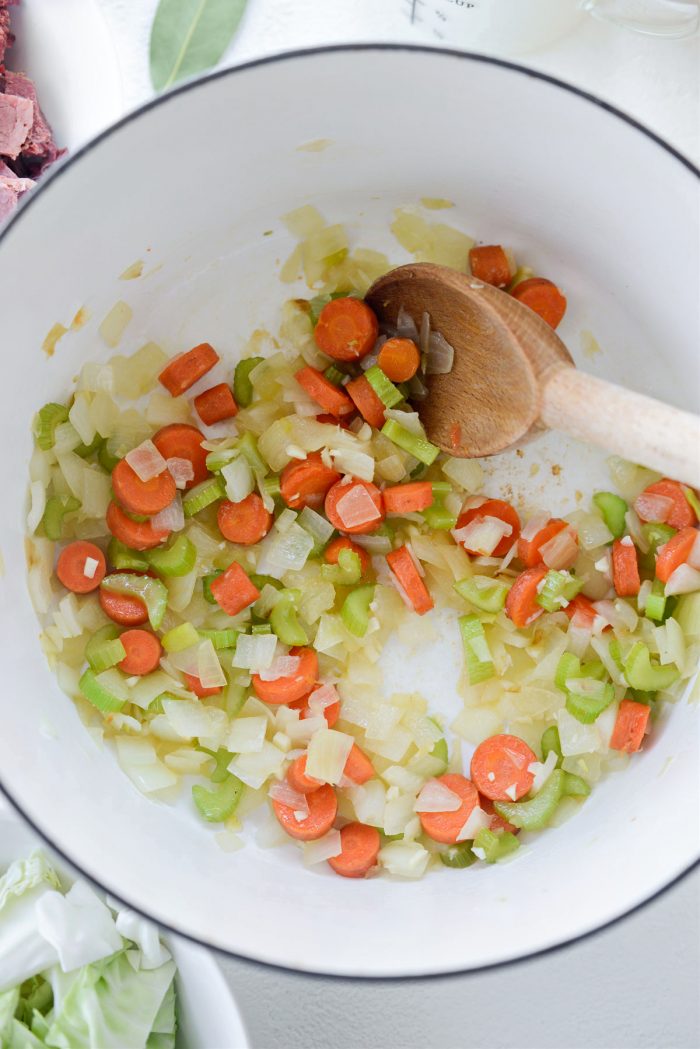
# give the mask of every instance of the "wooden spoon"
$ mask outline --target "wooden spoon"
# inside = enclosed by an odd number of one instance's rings
[[[696,487],[700,487],[700,417],[576,370],[567,348],[547,323],[511,296],[468,275],[438,265],[418,263],[397,268],[375,281],[365,298],[381,320],[393,325],[402,306],[419,328],[424,311],[429,314],[432,326],[454,347],[454,367],[449,374],[428,376],[429,395],[416,406],[430,440],[451,455],[469,458],[493,455],[551,428],[596,445]]]

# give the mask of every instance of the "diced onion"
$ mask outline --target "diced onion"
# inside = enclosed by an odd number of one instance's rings
[[[329,707],[339,702],[340,697],[334,685],[330,684],[323,684],[312,692],[308,698],[307,703],[312,716],[320,716]]]
[[[522,529],[521,536],[523,540],[528,541],[532,540],[545,526],[549,522],[550,518],[549,514],[545,513],[539,513],[528,520],[524,528]]]
[[[282,678],[290,677],[297,673],[301,662],[300,658],[296,656],[282,655],[278,655],[273,661],[270,666],[260,671],[260,678],[264,681],[275,681]]]
[[[476,491],[482,486],[484,476],[482,467],[477,460],[461,459],[450,457],[442,465],[442,472],[445,476],[467,492]],[[485,501],[481,496],[481,502]]]
[[[310,534],[321,543],[325,544],[330,538],[335,530],[328,520],[307,505],[301,511],[298,518],[298,523]]]
[[[695,538],[693,546],[688,557],[688,564],[693,568],[700,570],[700,531],[698,531]]]
[[[146,482],[162,474],[167,468],[166,461],[151,439],[147,439],[126,454],[125,458],[127,462],[142,482]]]
[[[392,548],[391,540],[387,536],[379,535],[354,535],[353,542],[365,549],[372,555],[381,555],[390,552]]]
[[[307,797],[303,794],[294,790],[285,780],[273,783],[270,787],[268,794],[272,800],[289,807],[295,811],[295,815],[298,813],[302,814],[302,818],[308,817],[310,813]]]
[[[668,520],[673,508],[673,500],[665,496],[646,492],[642,492],[634,501],[634,509],[641,520],[655,522],[664,523]]]
[[[221,687],[227,684],[227,679],[222,669],[215,649],[212,640],[208,638],[199,644],[198,651],[198,676],[203,688],[210,688]]]
[[[237,754],[229,764],[227,769],[253,790],[259,789],[273,775],[281,779],[282,775],[282,765],[285,759],[286,755],[270,742],[266,740],[258,753]]]
[[[625,521],[629,534],[641,553],[647,553],[649,549],[649,543],[644,534],[640,520],[636,512],[631,508],[625,515]]]
[[[457,837],[457,841],[472,840],[480,830],[490,828],[491,816],[482,810],[479,806],[475,806],[470,813],[465,823],[459,832]]]
[[[154,746],[150,741],[143,739],[138,739],[127,736],[119,736],[115,740],[119,764],[138,788],[145,793],[150,793],[170,787],[177,783],[178,778],[174,772],[166,767],[157,757]]]
[[[93,579],[97,570],[99,563],[97,559],[90,557],[86,557],[84,565],[83,574],[86,578]]]
[[[240,502],[253,492],[255,485],[255,479],[251,468],[244,456],[240,455],[221,469],[221,475],[224,479],[227,498],[234,503]]]
[[[347,759],[354,742],[353,737],[341,732],[326,728],[316,732],[310,741],[307,753],[306,772],[309,777],[318,779],[325,783],[338,784],[341,780]]]
[[[547,781],[557,765],[558,756],[554,750],[548,753],[545,763],[537,762],[531,763],[528,767],[528,772],[534,776],[531,788],[531,793],[538,793]]]
[[[265,716],[246,717],[242,716],[236,718],[231,726],[226,745],[227,749],[233,753],[257,753],[261,751],[264,743],[268,721]]]
[[[35,531],[42,519],[46,505],[46,489],[44,485],[41,481],[35,481],[30,484],[30,509],[27,518],[27,529],[30,534]]]
[[[480,554],[487,556],[491,555],[502,539],[512,533],[512,526],[498,518],[488,516],[481,518],[477,517],[461,528],[453,529],[452,534],[456,541],[462,544],[469,550],[475,551]]]
[[[402,305],[397,312],[396,326],[397,334],[403,338],[408,338],[417,343],[419,340],[419,334],[417,326],[413,319],[408,313]]]
[[[665,591],[666,595],[670,596],[688,593],[700,590],[700,571],[689,564],[682,564],[674,570],[665,585]]]
[[[366,481],[373,481],[375,465],[375,461],[372,456],[358,449],[338,448],[330,448],[330,453],[333,458],[333,465],[338,472],[349,474]]]
[[[391,874],[407,878],[420,878],[424,873],[430,859],[430,853],[421,845],[417,842],[393,841],[384,846],[379,853],[379,861],[381,866]]]
[[[460,796],[451,790],[443,783],[436,779],[430,779],[423,787],[414,804],[414,812],[453,812],[459,809],[462,803]]]
[[[306,866],[311,866],[323,862],[340,855],[342,848],[340,830],[332,830],[319,839],[303,843],[303,860]]]
[[[257,573],[270,575],[280,580],[287,571],[298,571],[303,568],[314,547],[314,538],[299,525],[295,522],[282,534],[274,530],[260,543]]]
[[[498,571],[502,572],[507,568],[517,555],[518,548],[518,544],[516,540],[511,546],[506,554],[501,561],[498,567]]]
[[[336,509],[338,515],[346,528],[352,528],[364,525],[381,518],[381,513],[368,491],[363,486],[358,484],[351,487],[337,502]]]
[[[429,375],[436,374],[448,374],[452,371],[454,362],[454,349],[439,332],[431,332],[428,342],[428,350],[425,359],[425,374]]]
[[[161,530],[175,532],[183,529],[185,523],[184,512],[181,497],[178,493],[173,501],[151,519],[151,523],[154,530],[159,531]]]
[[[570,526],[568,526],[539,548],[544,563],[548,568],[557,570],[569,567],[574,563],[578,554],[578,543],[576,533]]]
[[[184,489],[189,481],[194,478],[194,471],[192,463],[188,459],[177,457],[173,457],[166,460],[166,465],[169,472],[173,478],[178,489]]]
[[[392,419],[400,424],[402,427],[410,432],[419,436],[424,436],[424,430],[418,413],[396,409],[387,409],[384,416],[387,420]]]
[[[254,635],[240,634],[237,640],[233,662],[233,666],[259,673],[270,667],[274,659],[277,645],[277,639],[274,634],[262,634]]]

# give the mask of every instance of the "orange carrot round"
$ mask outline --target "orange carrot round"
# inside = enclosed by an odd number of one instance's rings
[[[148,621],[148,613],[145,603],[137,597],[130,595],[117,593],[101,587],[98,596],[101,607],[108,617],[118,624],[124,626],[138,626]]]
[[[72,543],[63,548],[59,555],[56,566],[56,574],[63,585],[69,590],[75,593],[84,594],[96,590],[100,585],[106,573],[106,563],[104,553],[95,544],[81,540]]]
[[[181,395],[207,373],[219,360],[219,356],[210,344],[202,343],[170,360],[158,377],[160,382],[173,397]]]
[[[641,586],[636,548],[629,536],[614,541],[612,549],[612,568],[613,584],[617,595],[621,597],[634,596],[638,594]]]
[[[378,336],[378,322],[374,313],[364,301],[353,297],[334,299],[324,306],[320,313],[314,332],[315,340],[319,348],[331,358],[341,361],[356,361],[367,355],[373,348]]]
[[[422,812],[418,814],[424,832],[435,841],[445,844],[456,844],[460,833],[463,827],[472,811],[479,803],[479,796],[475,786],[470,780],[460,774],[448,773],[438,777],[438,781],[462,799],[460,806],[457,810],[446,812]]]
[[[523,740],[516,736],[505,734],[497,734],[483,741],[476,749],[471,761],[470,774],[473,782],[481,794],[494,801],[516,801],[528,793],[532,787],[534,776],[529,770],[529,765],[537,760],[537,756]]]
[[[592,602],[588,598],[581,594],[574,597],[563,610],[569,619],[573,619],[575,615],[580,619],[584,619],[590,624],[592,624],[597,614],[596,610]]]
[[[141,551],[154,548],[164,542],[170,533],[166,530],[155,530],[150,521],[139,522],[132,520],[113,499],[107,508],[106,521],[107,527],[114,537],[132,549]]]
[[[226,383],[221,383],[203,392],[194,399],[194,406],[200,418],[205,425],[213,425],[218,422],[234,417],[237,413],[238,409],[231,390]]]
[[[192,479],[185,484],[186,490],[200,483],[210,475],[206,466],[207,450],[202,447],[202,443],[205,439],[204,435],[195,427],[188,424],[175,423],[161,429],[153,436],[153,442],[165,459],[174,458],[181,458],[186,459],[192,464],[194,475]]]
[[[482,245],[471,249],[469,253],[469,259],[472,275],[479,280],[497,287],[502,288],[509,284],[512,278],[512,269],[507,253],[501,245]]]
[[[332,525],[340,531],[352,534],[365,534],[375,531],[382,523],[385,517],[385,513],[381,491],[372,483],[354,477],[350,483],[338,482],[331,487],[326,496],[324,507],[326,516]],[[347,523],[341,516],[338,506],[348,493],[359,487],[363,488],[369,495],[377,511],[377,516],[363,523]]]
[[[480,796],[480,806],[483,811],[491,817],[489,830],[498,831],[505,831],[516,834],[519,833],[519,829],[499,815],[496,811],[492,800],[485,796]]]
[[[364,420],[377,429],[381,429],[385,421],[385,406],[365,376],[363,375],[346,383],[345,388]]]
[[[679,532],[658,549],[656,556],[656,575],[659,580],[665,583],[679,566],[687,561],[699,533],[695,527],[686,527]]]
[[[174,500],[177,492],[175,482],[169,471],[165,469],[157,476],[147,481],[142,481],[126,460],[122,458],[112,470],[112,486],[115,497],[129,513],[152,516],[164,509]]]
[[[150,631],[138,629],[131,629],[123,632],[120,636],[120,640],[124,646],[126,653],[125,657],[118,665],[120,670],[131,676],[136,675],[141,676],[151,673],[159,664],[162,653],[162,647],[158,638]]]
[[[301,720],[314,716],[311,711],[309,705],[309,698],[312,692],[319,686],[315,684],[310,693],[297,700],[293,701],[288,704],[290,708],[299,710]],[[340,702],[338,701],[324,708],[323,712],[328,728],[333,728],[340,716]]]
[[[293,702],[300,699],[310,692],[318,676],[318,661],[316,651],[307,647],[293,647],[288,654],[293,657],[298,657],[300,661],[298,668],[294,674],[269,681],[263,681],[259,674],[252,674],[252,685],[258,697],[264,702],[276,705]]]
[[[417,613],[423,615],[434,607],[434,602],[421,577],[407,546],[403,546],[386,554],[386,559],[390,569]]]
[[[555,330],[565,314],[567,301],[560,289],[552,282],[544,278],[528,278],[517,285],[511,293],[516,299],[531,309]]]
[[[521,535],[518,540],[518,559],[528,567],[533,567],[544,562],[539,549],[556,535],[567,527],[567,521],[551,518],[531,539],[525,540]]]
[[[358,878],[365,877],[372,867],[376,865],[381,842],[379,831],[374,827],[356,822],[345,825],[340,831],[341,845],[341,851],[339,855],[328,859],[329,866],[339,875],[350,878]]]
[[[395,337],[387,340],[383,345],[379,353],[377,362],[379,367],[390,380],[395,383],[408,382],[416,373],[420,365],[420,351],[412,339]]]
[[[665,478],[646,487],[640,496],[658,496],[670,499],[673,505],[664,522],[670,526],[678,530],[694,525],[697,521],[696,514],[684,494],[683,486],[675,480]],[[645,515],[642,501],[639,507],[635,501],[635,508],[641,520],[646,521],[652,520],[652,517]]]
[[[463,528],[473,520],[493,517],[503,521],[512,528],[510,535],[503,537],[493,551],[492,556],[497,557],[503,557],[519,537],[520,531],[520,519],[514,508],[508,503],[499,499],[487,499],[483,504],[461,512],[457,522],[457,529]],[[477,556],[479,552],[470,549],[461,543],[467,553]]]
[[[337,800],[335,792],[332,786],[325,784],[315,791],[306,795],[309,808],[309,814],[305,819],[297,820],[293,807],[276,800],[272,802],[273,809],[278,820],[282,827],[294,839],[304,841],[310,841],[322,837],[331,829],[337,815]]]
[[[356,784],[361,785],[371,779],[375,776],[375,770],[370,760],[357,744],[353,743],[344,767],[343,774],[347,779],[351,780]]]
[[[320,371],[310,366],[306,366],[294,374],[298,383],[307,393],[324,411],[334,417],[351,414],[354,410],[353,402],[343,389],[332,382]]]
[[[323,782],[307,775],[306,772],[306,765],[307,755],[303,754],[295,759],[287,771],[287,779],[290,786],[299,793],[306,794],[310,794],[323,786]]]
[[[539,585],[547,574],[548,569],[543,565],[528,569],[517,577],[506,598],[505,610],[507,615],[517,627],[522,628],[528,625],[543,614],[544,609],[537,603],[538,589]]]
[[[251,493],[244,499],[236,503],[225,500],[220,503],[217,514],[218,527],[225,539],[241,545],[253,545],[260,541],[269,531],[274,521],[273,515],[266,509],[260,496],[256,493]]]
[[[384,507],[387,513],[398,513],[419,512],[431,506],[433,502],[432,484],[428,481],[417,481],[388,487],[383,490]]]
[[[340,478],[340,473],[322,463],[320,451],[308,455],[305,460],[293,460],[284,468],[280,477],[280,490],[283,501],[292,509],[301,509],[306,506],[316,510],[321,506],[328,491]]]
[[[362,575],[365,575],[369,569],[371,563],[369,554],[360,546],[345,536],[339,536],[329,542],[324,551],[324,558],[327,563],[332,564],[337,564],[341,550],[346,549],[356,554],[359,558]]]
[[[188,689],[193,692],[200,698],[211,696],[222,692],[222,686],[207,687],[203,686],[199,677],[184,672],[184,675]]]
[[[650,707],[644,704],[629,700],[624,698],[620,704],[609,747],[629,754],[639,750],[643,741],[650,715]]]

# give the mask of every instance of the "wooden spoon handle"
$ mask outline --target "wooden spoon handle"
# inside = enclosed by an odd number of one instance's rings
[[[542,390],[541,418],[546,426],[602,447],[624,458],[659,471],[665,475],[700,488],[700,417],[566,366],[559,366],[549,374]]]

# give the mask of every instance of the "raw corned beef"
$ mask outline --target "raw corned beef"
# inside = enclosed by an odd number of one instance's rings
[[[34,119],[34,103],[29,99],[9,94],[0,94],[0,155],[9,157],[14,160],[18,157],[33,125]]]
[[[60,151],[55,144],[51,130],[40,108],[34,83],[24,74],[7,70],[6,76],[6,95],[18,96],[33,103],[33,122],[21,152],[26,165],[37,173],[56,160],[64,151]]]

